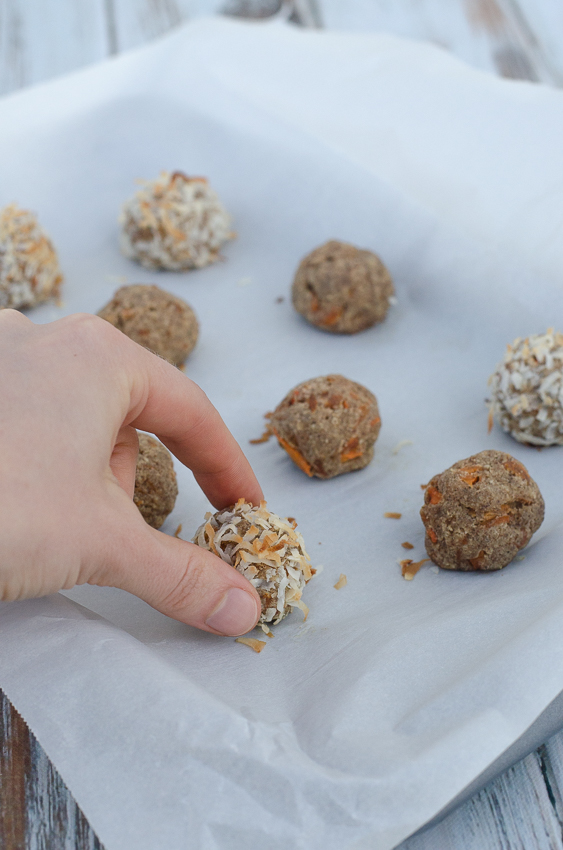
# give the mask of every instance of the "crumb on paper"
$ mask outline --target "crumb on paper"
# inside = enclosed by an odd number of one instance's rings
[[[525,560],[526,556],[525,555],[521,555],[516,558],[517,561],[521,561]]]
[[[438,566],[434,565],[433,566],[429,568],[432,573],[437,575],[438,574],[440,573],[440,570]]]
[[[409,439],[404,439],[397,443],[395,447],[391,450],[393,455],[397,455],[401,449],[409,445],[413,445],[413,441]]]
[[[276,303],[279,304],[283,303],[285,300],[284,296],[278,296],[276,299]]]
[[[273,434],[272,427],[268,425],[260,437],[249,440],[249,444],[255,445],[263,443],[268,442]]]
[[[386,512],[383,514],[384,518],[396,519],[397,520],[401,518],[402,514],[398,512]]]
[[[259,653],[263,650],[266,645],[266,642],[254,638],[244,637],[239,637],[235,639],[235,643],[236,642],[249,646],[254,652]]]
[[[407,541],[406,541],[401,544],[401,545],[404,549],[411,550],[414,548],[413,544]]]
[[[492,432],[494,421],[494,415],[492,409],[490,409],[488,413],[488,433]]]
[[[399,561],[403,578],[408,581],[412,580],[424,564],[431,560],[427,558],[417,562],[412,561],[412,559],[406,559]]]
[[[347,577],[346,575],[341,573],[338,580],[337,581],[334,586],[334,588],[338,590],[346,586],[347,584]]]
[[[182,530],[182,523],[180,523],[175,531],[173,536],[176,538],[178,538]]]
[[[237,285],[243,287],[250,285],[253,281],[252,277],[248,276],[246,276],[241,278],[237,281]]]

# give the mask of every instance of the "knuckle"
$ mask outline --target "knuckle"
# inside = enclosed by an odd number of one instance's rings
[[[193,606],[195,601],[200,597],[205,586],[205,574],[206,568],[197,552],[188,551],[183,569],[176,585],[162,600],[162,604],[173,616],[175,612],[179,613]]]

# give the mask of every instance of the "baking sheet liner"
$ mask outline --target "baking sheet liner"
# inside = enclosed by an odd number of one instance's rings
[[[513,337],[561,327],[563,150],[562,93],[527,84],[503,82],[469,69],[438,49],[383,36],[304,32],[282,24],[243,24],[220,19],[196,22],[141,50],[0,102],[0,205],[13,200],[36,211],[58,248],[66,277],[63,307],[45,306],[28,314],[36,321],[49,321],[74,311],[96,312],[123,282],[153,282],[189,300],[201,322],[201,341],[187,362],[187,373],[204,388],[247,453],[274,512],[296,517],[315,565],[325,568],[307,587],[308,621],[296,612],[280,624],[260,656],[231,640],[203,634],[167,618],[121,590],[84,587],[49,598],[0,605],[0,684],[37,736],[108,850],[251,848],[392,848],[442,809],[527,729],[563,688],[563,630],[561,448],[539,451],[517,444],[496,428],[487,435],[487,378]],[[497,575],[451,574],[426,565],[411,583],[402,579],[398,559],[424,557],[420,485],[453,462],[488,447],[509,451],[527,466],[547,501],[546,520],[521,559]],[[119,256],[116,213],[139,177],[152,178],[163,168],[207,176],[234,217],[238,238],[224,249],[225,261],[192,274],[150,273]],[[366,470],[329,481],[307,480],[275,443],[248,445],[263,429],[262,416],[301,380],[335,371],[362,383],[377,394],[383,422],[373,462]],[[331,336],[308,326],[290,307],[289,286],[300,257],[328,238],[343,239],[378,252],[393,273],[398,301],[383,324],[354,337]],[[181,495],[163,530],[173,533],[180,521],[187,540],[209,507],[188,470],[176,464]],[[345,589],[332,588],[342,571],[349,579]],[[383,518],[388,510],[403,514],[399,521]]]

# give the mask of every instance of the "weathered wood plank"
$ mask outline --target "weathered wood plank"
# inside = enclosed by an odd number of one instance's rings
[[[530,47],[535,53],[540,55],[556,85],[563,86],[563,3],[559,0],[503,0],[514,18],[518,20],[520,28]]]
[[[0,689],[0,847],[4,850],[103,850],[102,846],[59,775],[47,757],[44,751],[4,693]]]
[[[563,849],[562,827],[544,779],[544,771],[540,752],[530,755],[496,779],[486,788],[434,827],[407,840],[396,850],[474,850],[559,850]]]
[[[0,847],[4,850],[104,850],[101,844],[57,772],[25,723],[0,689]]]
[[[106,11],[103,0],[0,0],[0,94],[49,78],[103,58],[109,53]]]
[[[321,7],[325,27],[358,30],[379,30],[416,39],[430,41],[446,48],[475,67],[508,77],[558,84],[560,80],[542,56],[541,39],[533,36],[531,26],[520,10],[517,0],[420,0],[415,4],[409,0],[363,0],[322,0]]]

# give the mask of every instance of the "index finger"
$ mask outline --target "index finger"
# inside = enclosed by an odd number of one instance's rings
[[[129,415],[124,423],[156,434],[166,447],[185,465],[191,469],[198,483],[212,504],[218,509],[225,507],[242,497],[257,505],[264,496],[250,465],[239,445],[202,389],[174,366],[133,343],[135,347],[133,377],[131,387],[131,402]]]

